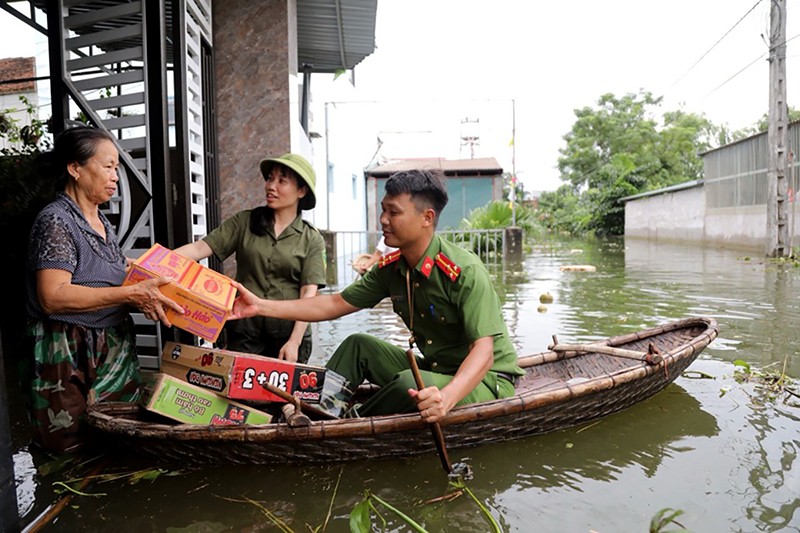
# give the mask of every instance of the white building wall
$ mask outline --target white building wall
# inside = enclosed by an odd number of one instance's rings
[[[357,90],[350,81],[348,72],[335,80],[332,75],[316,74],[312,76],[312,96],[309,130],[313,140],[314,152],[313,162],[318,181],[317,190],[317,207],[313,213],[313,222],[318,228],[336,231],[366,231],[366,204],[364,170],[374,152],[375,139],[354,125],[360,118],[353,115],[360,107],[351,103],[357,98]]]
[[[706,242],[734,248],[757,250],[764,248],[766,241],[766,206],[745,206],[721,208],[706,208],[704,188],[700,186],[675,192],[669,192],[627,201],[625,208],[625,236],[653,240],[679,242]],[[800,246],[800,208],[795,201],[789,205],[790,245],[795,247]],[[790,201],[795,200],[794,195],[790,195]]]
[[[705,198],[703,186],[634,199],[629,201],[625,205],[625,237],[638,237],[651,239],[680,241],[685,240],[698,242],[704,240],[704,222]]]

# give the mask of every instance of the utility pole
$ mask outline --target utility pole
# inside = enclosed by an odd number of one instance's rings
[[[509,197],[512,209],[512,227],[516,227],[516,191],[517,181],[515,161],[515,154],[516,148],[515,144],[516,126],[516,122],[515,99],[512,99],[512,165],[511,188]]]
[[[767,257],[782,257],[789,256],[791,252],[788,243],[788,214],[787,199],[788,187],[786,170],[788,137],[787,131],[788,121],[788,110],[786,100],[786,0],[771,0],[769,57],[770,69],[770,87],[768,119],[768,166],[767,234],[766,253]]]

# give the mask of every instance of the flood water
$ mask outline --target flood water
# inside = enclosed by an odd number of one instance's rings
[[[561,342],[583,342],[625,333],[693,315],[716,317],[721,333],[690,368],[714,379],[684,376],[651,399],[597,422],[542,436],[450,452],[451,460],[469,463],[474,474],[468,486],[505,531],[584,532],[647,532],[652,517],[665,507],[683,511],[676,521],[691,531],[800,531],[800,399],[768,401],[757,384],[736,382],[734,360],[745,360],[755,369],[780,370],[786,364],[786,374],[800,378],[800,330],[799,268],[744,257],[745,253],[709,247],[657,244],[640,241],[574,241],[539,242],[520,267],[494,269],[507,323],[520,355],[544,350],[555,333]],[[480,532],[492,530],[474,501],[465,495],[448,502],[425,503],[448,492],[448,482],[435,455],[323,466],[214,467],[184,470],[181,465],[162,465],[167,474],[133,483],[126,479],[90,484],[84,491],[104,496],[76,496],[48,530],[55,531],[171,532],[280,531],[264,515],[264,508],[285,522],[292,531],[349,531],[349,514],[368,489],[431,531]],[[66,472],[36,473],[48,459],[25,444],[24,421],[14,423],[19,509],[26,525],[58,498],[53,483],[66,480]],[[388,306],[382,306],[316,327],[313,363],[321,362],[347,334],[363,331],[404,344],[407,334]],[[136,459],[117,459],[104,472],[131,472],[154,465]],[[410,527],[377,503],[389,531],[411,531]],[[561,265],[594,264],[596,272],[561,272]],[[541,313],[539,296],[548,291],[555,299]],[[380,529],[381,521],[373,513],[373,524]]]

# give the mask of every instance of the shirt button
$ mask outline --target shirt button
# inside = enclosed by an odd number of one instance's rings
[[[443,317],[442,315],[440,318],[441,321],[444,321],[445,319],[444,315]]]
[[[426,344],[431,345],[433,341],[430,339],[429,338],[426,342]],[[435,366],[436,364],[434,361],[433,365]]]
[[[415,282],[414,285],[415,288],[418,288],[420,286],[419,282]]]
[[[431,364],[431,368],[436,368],[438,367],[438,363],[436,362],[434,362]]]
[[[420,318],[425,318],[425,317],[424,313],[420,313]]]

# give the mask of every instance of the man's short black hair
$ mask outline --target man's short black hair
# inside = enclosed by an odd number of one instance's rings
[[[388,179],[385,185],[385,192],[391,196],[396,196],[407,193],[419,212],[430,207],[434,210],[436,217],[434,223],[438,223],[439,216],[449,200],[446,188],[446,182],[442,172],[437,170],[423,170],[422,169],[397,172]]]

